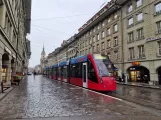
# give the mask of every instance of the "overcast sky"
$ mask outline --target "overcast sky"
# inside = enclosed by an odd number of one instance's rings
[[[43,46],[43,41],[44,43],[46,55],[47,54],[51,52],[55,50],[54,49],[60,46],[63,40],[66,40],[76,33],[77,33],[77,30],[99,10],[100,10],[103,3],[110,0],[32,0],[32,15],[31,20],[32,18],[31,27],[31,34],[28,36],[31,42],[31,49],[32,53],[29,65],[30,67],[34,67],[36,65],[40,64],[40,59]]]

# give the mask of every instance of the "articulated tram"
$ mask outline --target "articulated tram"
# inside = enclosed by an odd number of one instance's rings
[[[71,60],[62,62],[60,63],[47,68],[46,71],[47,76],[52,79],[61,81],[65,82],[79,86],[94,90],[99,91],[115,91],[116,89],[116,83],[114,75],[113,76],[114,70],[114,66],[113,64],[107,56],[105,56],[98,54],[88,54],[84,56],[75,57],[77,58],[72,58]]]

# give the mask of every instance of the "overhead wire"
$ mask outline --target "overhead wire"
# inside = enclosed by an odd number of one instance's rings
[[[32,19],[31,21],[46,20],[52,20],[57,19],[66,18],[77,17],[86,15],[95,14],[93,13],[86,13],[88,14],[84,14],[74,15],[68,16],[58,17],[48,18],[36,19]]]

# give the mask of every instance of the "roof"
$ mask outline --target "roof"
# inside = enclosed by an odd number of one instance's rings
[[[86,58],[88,58],[86,54],[85,56],[81,56],[74,58],[71,59],[70,64],[74,64],[82,62],[86,62],[88,59]]]

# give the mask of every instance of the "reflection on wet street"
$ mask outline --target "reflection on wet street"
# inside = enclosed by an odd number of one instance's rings
[[[150,106],[148,107],[156,108],[161,110],[161,90],[157,89],[147,88],[139,87],[124,85],[117,84],[117,89],[116,93],[114,93],[110,94],[110,95],[120,98],[133,102],[143,105]]]
[[[15,87],[0,103],[0,119],[8,118],[12,119],[19,118],[40,118],[55,117],[55,120],[58,117],[74,117],[69,119],[80,118],[97,119],[101,120],[108,117],[113,120],[119,118],[128,119],[137,117],[137,119],[148,119],[152,117],[156,118],[161,115],[158,111],[150,110],[146,108],[140,106],[127,103],[124,101],[120,100],[93,92],[77,87],[56,81],[55,80],[47,79],[41,76],[34,76],[36,77],[30,76],[28,78],[23,80],[20,84],[20,86]],[[160,98],[155,98],[156,102]],[[138,94],[134,92],[133,95]],[[143,92],[147,95],[149,93]],[[93,118],[89,118],[90,115]]]

